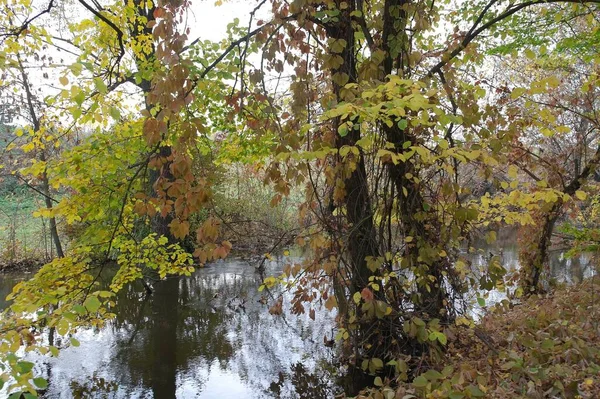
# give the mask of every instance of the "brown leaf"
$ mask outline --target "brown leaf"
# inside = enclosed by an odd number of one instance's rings
[[[283,306],[283,299],[282,297],[278,298],[278,299],[274,305],[269,308],[269,313],[272,315],[281,315],[283,311],[282,304]]]
[[[374,300],[374,295],[372,291],[369,288],[365,287],[361,292],[361,296],[364,301],[367,302]]]

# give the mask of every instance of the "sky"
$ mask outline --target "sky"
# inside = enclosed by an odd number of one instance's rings
[[[249,20],[250,12],[256,7],[260,0],[222,0],[218,6],[216,0],[191,0],[191,6],[188,12],[188,24],[191,29],[188,42],[199,38],[203,40],[220,41],[226,37],[227,25],[235,19],[239,17],[241,26],[246,26]],[[32,60],[34,62],[28,70],[32,81],[38,83],[36,86],[42,89],[43,96],[57,93],[63,87],[57,82],[63,68],[43,68],[35,67],[36,62]],[[50,54],[57,61],[64,58],[65,64],[70,64],[72,57],[65,52],[50,50]],[[45,8],[48,0],[35,0],[36,6],[41,9]],[[19,124],[24,123],[27,115],[16,116],[15,121]],[[50,79],[42,79],[42,72],[50,74]],[[66,44],[57,42],[66,48],[70,48]],[[267,9],[268,3],[262,8]],[[4,96],[0,96],[4,102]]]
[[[190,39],[192,40],[199,36],[203,40],[219,41],[225,37],[228,22],[232,22],[234,18],[239,18],[244,27],[249,19],[249,14],[255,8],[259,1],[255,0],[226,0],[220,6],[215,5],[216,0],[192,0],[189,21],[191,29]],[[266,5],[262,7],[266,8]]]

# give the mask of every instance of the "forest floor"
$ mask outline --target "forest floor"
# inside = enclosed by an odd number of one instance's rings
[[[458,327],[448,335],[448,349],[444,356],[436,362],[438,371],[430,371],[421,375],[427,378],[427,384],[418,383],[406,384],[395,389],[395,398],[415,397],[460,399],[474,397],[497,398],[581,398],[585,399],[600,398],[600,277],[594,277],[574,286],[561,286],[546,294],[523,298],[519,304],[513,305],[507,301],[492,308],[474,328]],[[385,397],[384,387],[378,393]],[[379,397],[372,392],[370,397]]]

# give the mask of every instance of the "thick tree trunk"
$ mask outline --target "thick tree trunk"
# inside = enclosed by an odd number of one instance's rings
[[[173,236],[170,230],[169,224],[173,221],[173,213],[169,212],[165,217],[158,213],[152,218],[151,225],[152,231],[159,236],[166,236],[171,244],[177,241]],[[159,179],[164,179],[169,180],[173,177],[170,171],[170,162],[166,161],[160,169],[153,169],[149,171],[146,189],[147,193],[156,198],[158,195],[155,185]],[[148,96],[152,90],[152,81],[143,78],[137,85],[144,95],[146,110],[149,111],[157,106],[148,100]],[[151,21],[155,20],[154,13],[155,8],[146,8],[146,2],[135,0],[137,13]],[[131,33],[133,37],[139,37],[143,35],[152,36],[152,29],[147,23],[144,27],[134,23]],[[163,146],[158,149],[157,156],[166,160],[171,156],[172,151],[170,146]],[[139,70],[144,69],[144,64],[147,60],[137,56],[136,61]],[[153,58],[155,50],[154,45],[151,52],[147,56]]]
[[[169,239],[169,243],[174,243],[177,241],[171,232],[169,225],[173,220],[173,211],[172,211],[163,216],[159,212],[152,218],[152,231],[159,236],[164,236]],[[157,197],[158,195],[155,184],[159,179],[172,180],[173,177],[170,171],[170,162],[166,162],[160,170],[151,170],[148,179],[148,188],[150,191],[152,196]],[[171,147],[167,146],[162,146],[156,156],[167,159],[171,154]]]
[[[407,254],[410,260],[410,266],[418,269],[421,274],[433,276],[435,281],[431,282],[427,279],[422,279],[423,283],[418,285],[419,303],[416,304],[421,313],[426,313],[429,317],[442,318],[446,317],[444,304],[445,294],[442,283],[442,271],[445,267],[445,258],[428,263],[419,262],[420,251],[429,247],[435,247],[441,244],[439,234],[439,223],[434,212],[425,210],[425,203],[419,185],[405,176],[418,176],[419,172],[411,162],[401,162],[396,165],[391,162],[387,164],[389,173],[396,190],[404,236],[412,236],[416,242],[416,247],[411,249]],[[409,62],[410,44],[405,31],[409,16],[403,6],[411,2],[407,0],[387,0],[384,6],[383,45],[386,55],[383,64],[384,79],[389,75],[395,73],[404,78],[410,77],[411,72]],[[402,129],[395,124],[392,126],[382,125],[382,129],[387,141],[393,144],[396,153],[402,153],[404,143],[408,141],[413,145],[418,145],[418,141],[408,128]]]
[[[348,250],[352,267],[351,292],[358,292],[368,284],[368,278],[372,273],[367,266],[366,257],[379,257],[378,245],[373,220],[373,213],[364,159],[362,155],[355,158],[356,168],[344,182],[346,191],[344,203],[350,228],[348,239]],[[342,65],[332,71],[332,75],[338,73],[348,75],[348,83],[356,83],[357,79],[354,31],[352,26],[350,14],[356,9],[355,1],[349,1],[346,9],[341,10],[338,22],[328,26],[327,31],[329,38],[337,40],[344,40],[346,45],[340,54],[344,61]],[[360,128],[356,125],[345,136],[337,135],[336,145],[338,149],[344,146],[354,146],[361,136]],[[343,101],[341,94],[341,86],[333,82],[334,90],[338,102]],[[336,128],[343,122],[337,119]]]
[[[441,246],[438,216],[432,212],[425,211],[425,203],[418,185],[406,177],[408,175],[419,176],[412,163],[405,163],[401,162],[396,165],[389,163],[388,170],[396,189],[402,227],[404,231],[404,236],[411,236],[415,241],[415,247],[409,249],[404,253],[410,260],[409,267],[415,267],[419,272],[422,281],[418,286],[419,299],[416,305],[420,313],[424,313],[433,318],[445,319],[447,315],[444,302],[446,296],[443,286],[443,276],[442,271],[446,269],[445,264],[446,259],[442,258],[427,263],[420,259],[428,258],[421,255],[420,251]],[[405,141],[410,141],[413,145],[417,144],[415,138],[395,126],[391,128],[383,126],[388,141],[393,143],[397,152],[402,153],[402,146]],[[434,277],[434,282],[424,277],[429,275]]]

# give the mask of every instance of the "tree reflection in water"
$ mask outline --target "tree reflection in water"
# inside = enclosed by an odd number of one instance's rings
[[[152,362],[152,391],[155,398],[171,399],[176,397],[177,351],[177,339],[179,284],[177,279],[166,279],[155,284],[152,302],[152,320],[150,330],[150,342]]]
[[[51,359],[52,377],[46,398],[79,397],[120,398],[265,398],[270,397],[293,398],[312,398],[331,397],[335,394],[332,383],[335,379],[324,365],[334,358],[333,350],[323,346],[323,335],[330,336],[335,316],[324,309],[316,314],[316,321],[310,320],[307,315],[295,316],[285,313],[281,316],[269,316],[267,305],[261,303],[260,278],[246,263],[230,260],[200,270],[189,278],[171,278],[154,285],[154,293],[147,299],[142,285],[132,285],[119,294],[116,317],[107,328],[97,333],[89,331],[78,333],[82,347],[65,349],[58,359]],[[268,265],[267,274],[279,275],[284,264],[273,262]],[[270,389],[271,383],[281,376],[285,376],[278,394]],[[112,383],[119,385],[115,393],[113,386],[108,392],[102,388]]]
[[[39,371],[50,377],[50,386],[44,398],[265,398],[311,398],[332,397],[336,389],[331,382],[335,380],[327,365],[336,355],[323,345],[323,336],[331,336],[335,314],[317,311],[315,321],[310,320],[307,315],[293,316],[288,313],[276,317],[268,314],[267,305],[260,303],[261,295],[257,290],[261,279],[245,262],[227,260],[200,270],[189,278],[172,278],[156,284],[154,294],[148,299],[141,284],[128,287],[119,294],[116,318],[102,331],[80,331],[77,335],[82,347],[64,349],[58,359],[32,358],[37,364],[48,361],[48,368],[40,367]],[[475,244],[478,252],[469,256],[474,267],[485,267],[489,253],[501,254],[505,265],[510,269],[518,268],[518,256],[514,236],[500,237],[494,246],[481,241]],[[551,274],[563,281],[580,280],[592,274],[589,259],[583,257],[568,260],[558,254],[551,258]],[[267,266],[267,275],[280,275],[284,263],[271,262]],[[9,278],[0,280],[0,292],[9,292],[15,282]]]

